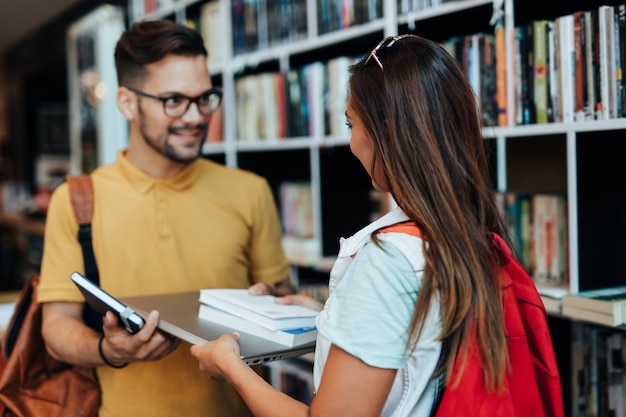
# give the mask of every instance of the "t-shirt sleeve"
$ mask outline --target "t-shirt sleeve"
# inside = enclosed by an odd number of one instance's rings
[[[371,242],[366,243],[359,251],[332,295],[333,301],[327,312],[328,316],[319,331],[334,344],[370,365],[382,368],[401,369],[409,356],[406,350],[409,325],[417,298],[420,285],[420,277],[412,267],[409,261],[396,246],[388,242],[381,241],[382,248]]]

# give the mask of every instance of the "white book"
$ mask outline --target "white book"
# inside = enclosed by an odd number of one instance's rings
[[[201,289],[200,294],[200,303],[209,305],[246,319],[273,330],[283,330],[310,327],[314,327],[318,311],[297,305],[285,305],[275,303],[275,297],[271,295],[250,295],[246,289]]]
[[[291,347],[296,346],[315,341],[317,337],[317,329],[314,327],[309,327],[286,330],[272,330],[246,319],[205,304],[200,304],[199,311],[199,317],[204,320],[233,328],[233,330],[249,334]]]
[[[547,312],[557,313],[561,313],[562,303],[562,297],[568,294],[568,289],[563,287],[541,286],[537,286],[537,290],[543,302]]]
[[[559,22],[559,40],[560,54],[559,52],[560,61],[559,66],[561,70],[559,75],[561,83],[560,89],[562,94],[560,103],[561,111],[561,122],[568,123],[574,121],[574,93],[575,89],[574,72],[575,65],[574,62],[574,24],[573,17],[571,14],[557,18]]]
[[[325,96],[326,63],[317,61],[309,64],[304,67],[304,72],[306,79],[307,90],[306,90],[309,115],[309,136],[316,138],[320,138],[325,136],[326,111]]]
[[[342,56],[329,60],[327,64],[329,89],[329,115],[330,135],[334,136],[341,139],[350,137],[350,132],[345,122],[345,111],[347,104],[349,77],[349,67],[352,63],[352,59],[345,56]]]
[[[275,140],[279,138],[279,123],[276,84],[276,74],[269,72],[256,75],[258,78],[261,106],[259,106],[259,138],[264,139]]]
[[[626,286],[620,286],[616,287],[612,287],[569,294],[563,296],[563,306],[567,305],[583,309],[596,311],[601,313],[613,315],[621,317],[622,306],[626,306]]]
[[[614,19],[612,6],[600,6],[598,10],[599,32],[600,64],[601,78],[600,76],[601,86],[602,114],[598,119],[605,120],[614,118],[613,114],[615,106],[614,102],[615,78],[615,69],[613,53],[613,47]]]
[[[260,108],[259,97],[261,97],[258,76],[254,75],[248,75],[237,80],[235,84],[237,115],[237,132],[239,140],[246,141],[258,140],[260,132]]]
[[[204,38],[208,53],[208,64],[211,66],[223,65],[226,58],[225,43],[223,38],[225,27],[223,8],[222,2],[216,1],[212,1],[201,6],[200,18],[201,22],[200,32]]]

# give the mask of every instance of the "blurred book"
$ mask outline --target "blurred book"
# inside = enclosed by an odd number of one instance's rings
[[[568,289],[561,287],[554,287],[537,285],[537,290],[544,304],[546,311],[550,313],[562,313],[562,297],[568,294]]]
[[[616,315],[609,314],[567,305],[562,305],[562,314],[567,317],[572,319],[576,319],[592,323],[608,326],[620,326],[626,323],[621,318],[623,313]],[[623,309],[622,305],[619,310]]]
[[[612,326],[626,324],[626,286],[613,287],[564,295],[562,299],[563,315]]]

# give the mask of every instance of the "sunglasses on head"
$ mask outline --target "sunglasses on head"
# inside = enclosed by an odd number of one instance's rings
[[[372,57],[376,62],[382,71],[384,70],[383,66],[377,55],[377,51],[384,47],[385,48],[391,47],[393,45],[398,41],[405,38],[412,37],[417,37],[416,35],[408,34],[399,35],[391,36],[385,38],[377,44],[375,48],[371,51],[369,55],[365,61],[364,66],[366,66]]]

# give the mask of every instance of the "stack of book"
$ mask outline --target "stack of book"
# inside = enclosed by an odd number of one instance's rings
[[[240,332],[251,334],[260,337],[288,346],[296,346],[315,341],[317,336],[315,321],[318,311],[296,305],[289,305],[277,304],[273,295],[249,295],[246,289],[202,289],[200,293],[200,302],[199,315],[201,319],[228,326]]]
[[[562,297],[562,314],[568,317],[609,326],[620,326],[626,324],[626,286],[608,288],[579,292],[580,293],[569,294]]]
[[[541,298],[545,308],[548,313],[553,313],[562,314],[562,298],[569,293],[567,288],[559,287],[550,287],[537,285],[536,287],[539,294]]]

